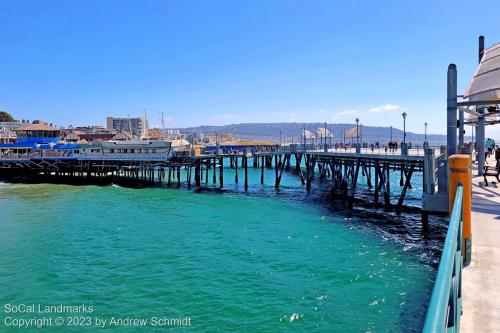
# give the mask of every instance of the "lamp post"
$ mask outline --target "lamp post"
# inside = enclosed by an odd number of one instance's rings
[[[354,119],[356,120],[357,127],[356,128],[356,133],[357,139],[356,143],[359,144],[359,118]]]
[[[326,152],[328,151],[327,146],[327,124],[328,123],[324,122],[324,136],[323,134],[324,138],[324,151]]]
[[[424,142],[427,142],[427,127],[428,123],[426,121],[424,124],[425,128],[424,137]]]
[[[303,152],[305,152],[306,144],[306,134],[305,123],[303,126]]]
[[[393,128],[391,124],[390,129],[390,140],[392,143],[393,135]]]
[[[407,114],[408,113],[404,112],[402,114],[404,124],[403,129],[403,143],[402,152],[405,156],[406,154],[406,135],[405,122]]]
[[[218,139],[218,135],[217,131],[215,131],[216,151],[216,155],[219,155],[219,146]]]
[[[403,144],[406,144],[406,134],[405,125],[405,121],[407,114],[406,112],[403,112],[402,115],[404,123],[403,138]]]
[[[356,118],[356,153],[360,152],[359,139],[359,118]]]

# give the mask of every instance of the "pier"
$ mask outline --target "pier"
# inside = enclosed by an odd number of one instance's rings
[[[245,191],[249,188],[248,168],[252,168],[260,173],[260,184],[264,185],[265,175],[270,171],[274,177],[274,188],[279,189],[284,171],[296,175],[298,186],[303,186],[305,191],[313,191],[315,181],[330,185],[332,191],[352,206],[362,179],[365,190],[371,191],[374,204],[382,203],[385,208],[394,208],[399,212],[403,207],[407,191],[412,188],[412,181],[419,172],[423,184],[429,184],[426,191],[431,194],[435,192],[437,185],[435,173],[435,149],[415,149],[403,152],[399,150],[389,151],[385,149],[337,149],[326,146],[313,146],[290,145],[279,147],[273,151],[261,150],[236,151],[197,155],[191,154],[174,154],[166,158],[162,155],[118,155],[113,157],[87,154],[77,156],[52,154],[41,156],[37,155],[31,156],[19,155],[0,158],[0,177],[14,179],[39,179],[78,182],[116,182],[141,187],[147,185],[166,185],[170,187],[184,188],[216,187],[223,190],[226,177],[225,169],[234,169],[234,184],[242,183]],[[398,196],[394,199],[390,181],[391,175],[396,173],[399,178],[400,191]]]

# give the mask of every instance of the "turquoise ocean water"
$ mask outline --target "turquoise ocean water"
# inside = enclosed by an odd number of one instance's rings
[[[362,215],[349,215],[333,212],[322,205],[293,194],[298,179],[284,175],[282,194],[272,191],[272,169],[265,189],[253,186],[249,194],[211,191],[192,191],[161,188],[128,189],[116,186],[103,187],[38,184],[0,184],[0,303],[82,304],[94,306],[93,316],[146,318],[157,317],[191,317],[191,326],[172,328],[167,331],[212,332],[407,332],[420,330],[435,271],[409,243],[386,235],[379,226],[367,227]],[[148,327],[107,327],[101,331],[134,332],[155,332],[163,329]],[[44,332],[94,332],[95,328],[47,327]],[[29,332],[1,326],[1,331]],[[258,174],[252,172],[252,184],[258,184]],[[228,188],[235,187],[227,176]]]

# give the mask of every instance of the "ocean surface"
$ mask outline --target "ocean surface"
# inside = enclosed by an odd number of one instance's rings
[[[312,194],[306,194],[295,176],[285,174],[280,192],[273,189],[274,170],[266,171],[266,186],[259,186],[259,173],[251,168],[250,191],[242,194],[243,172],[238,186],[226,175],[226,191],[173,189],[162,187],[132,189],[115,186],[85,186],[0,183],[0,304],[89,305],[95,309],[91,315],[106,318],[190,317],[191,326],[168,328],[171,332],[419,332],[422,324],[435,273],[436,251],[442,239],[443,228],[423,225],[419,216],[403,216],[359,208],[347,210],[327,196],[321,196],[314,185]],[[118,332],[154,332],[164,330],[157,327],[114,326],[100,330]],[[95,327],[53,327],[45,327],[44,332],[95,332]],[[0,325],[0,331],[29,332],[37,329],[14,329]],[[409,197],[418,197],[418,183]],[[2,307],[2,321],[6,315]]]

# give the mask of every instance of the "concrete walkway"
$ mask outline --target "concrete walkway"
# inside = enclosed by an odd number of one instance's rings
[[[463,307],[463,313],[461,321],[461,331],[467,333],[500,332],[500,186],[494,177],[488,177],[489,186],[485,186],[483,177],[472,176],[472,263],[463,269],[463,283],[462,287]],[[487,165],[494,166],[496,161],[490,158]],[[477,175],[477,170],[473,170],[473,175]]]

